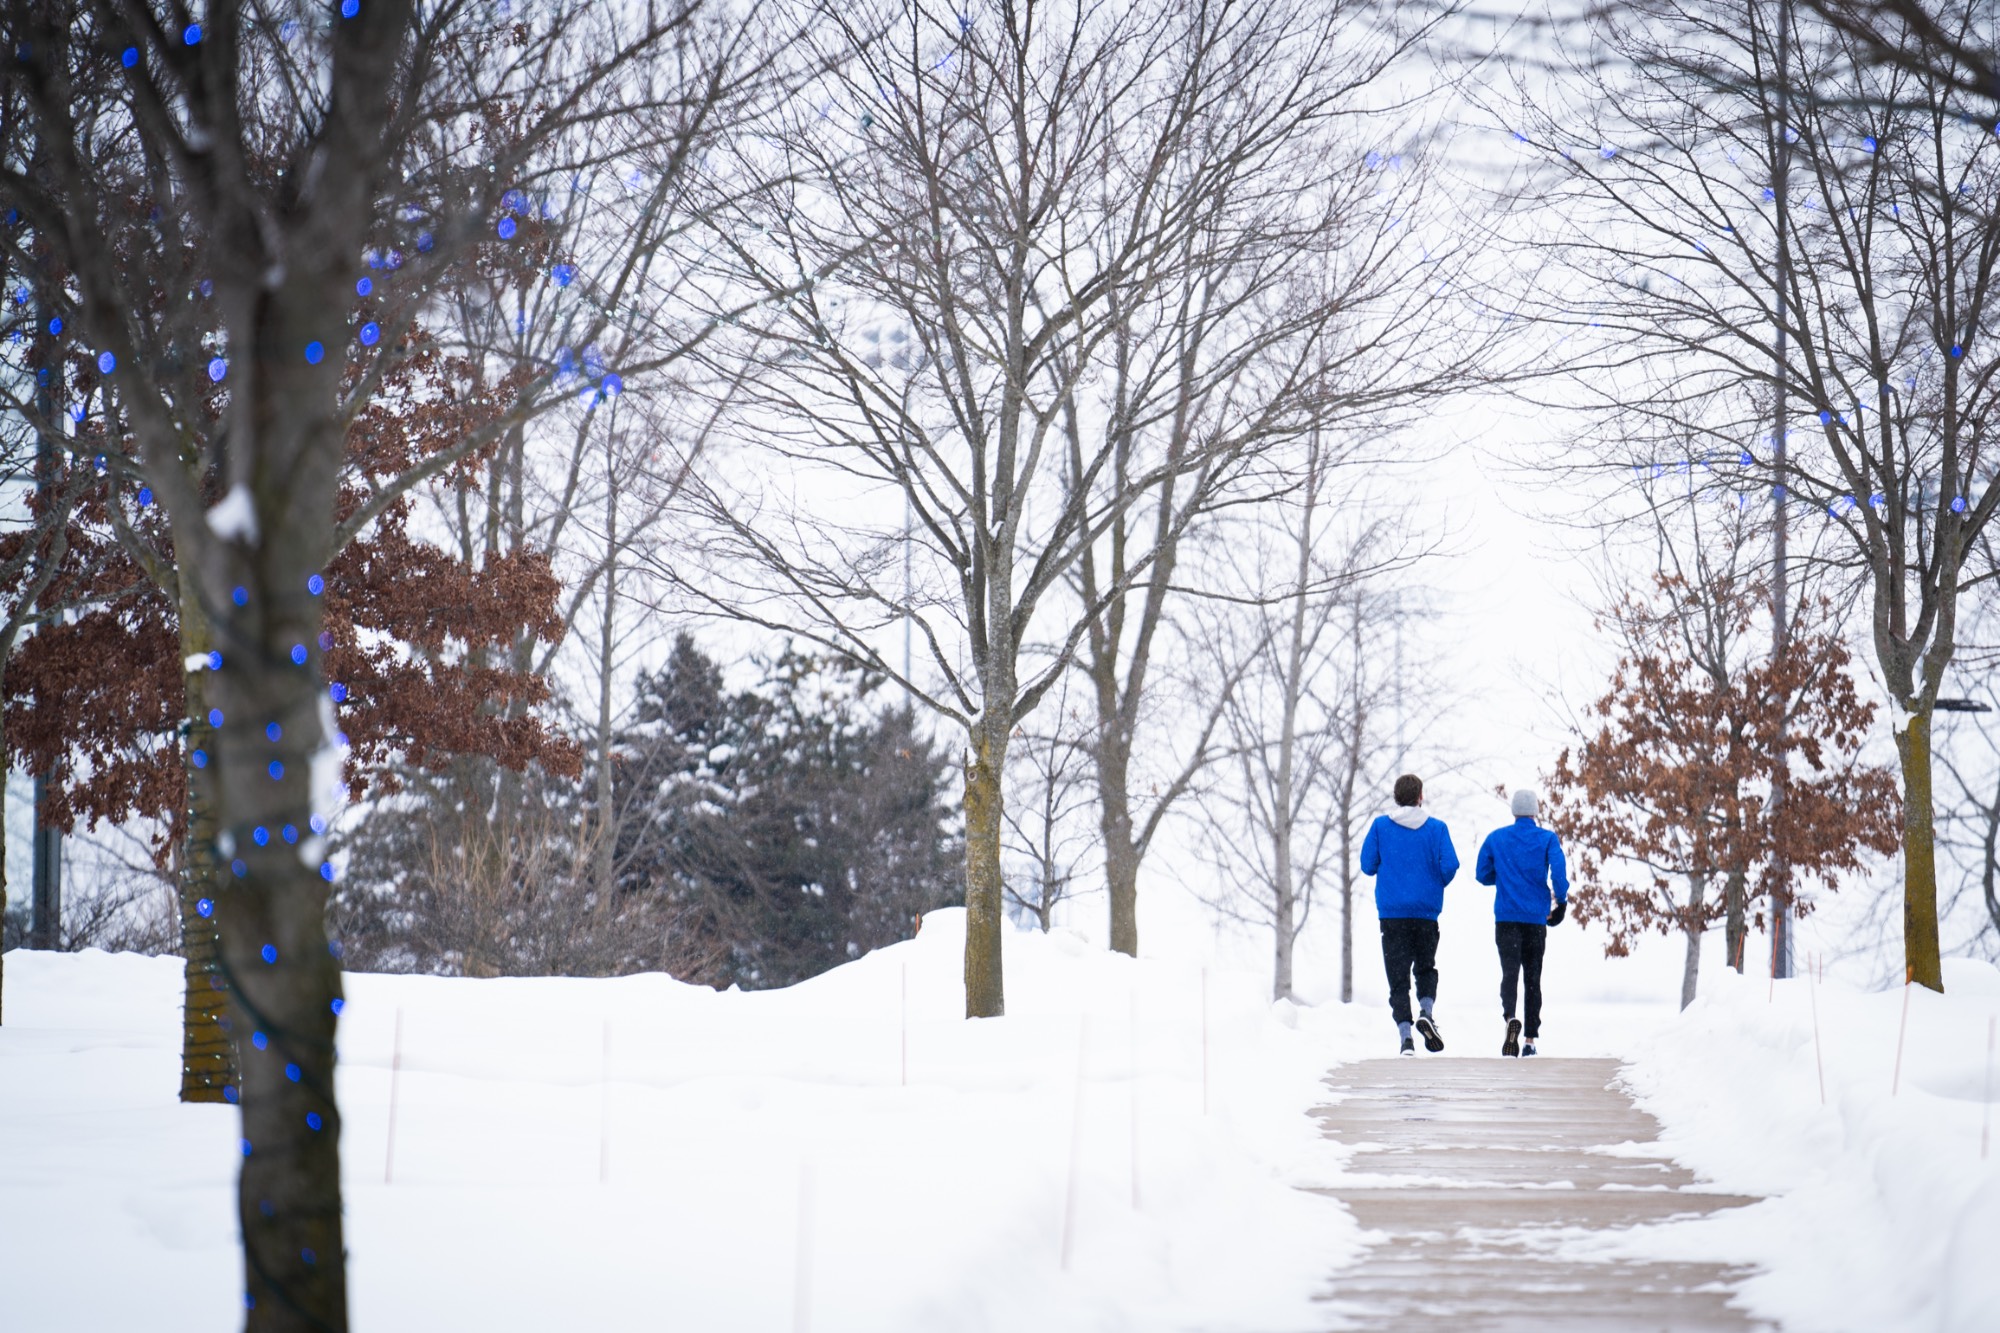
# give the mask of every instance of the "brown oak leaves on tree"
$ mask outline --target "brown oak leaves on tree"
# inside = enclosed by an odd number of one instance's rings
[[[536,762],[569,777],[580,772],[580,749],[538,715],[551,694],[544,678],[514,667],[513,650],[524,637],[549,642],[560,633],[558,581],[544,553],[451,551],[412,531],[415,499],[405,495],[331,562],[325,573],[325,671],[339,686],[338,725],[350,744],[346,778],[357,794],[394,792],[400,766],[441,767],[454,755],[479,754],[515,770]],[[108,506],[117,502],[108,485],[89,496],[74,514],[65,568],[43,600],[87,604],[78,614],[40,627],[20,645],[7,677],[8,743],[16,766],[49,774],[51,820],[63,828],[143,816],[161,821],[153,852],[163,871],[171,868],[181,846],[187,790],[181,732],[184,702],[174,605],[113,536]],[[471,361],[446,356],[418,330],[386,383],[349,429],[341,516],[363,504],[374,478],[393,475],[456,444],[502,412],[514,385],[483,386]],[[128,488],[126,516],[134,534],[165,562],[172,556],[156,509],[133,504]],[[494,451],[489,449],[456,462],[436,484],[477,487]]]
[[[1624,956],[1644,932],[1685,933],[1691,948],[1683,1003],[1692,999],[1700,934],[1719,918],[1729,918],[1728,960],[1741,969],[1745,931],[1775,892],[1806,908],[1797,891],[1801,880],[1833,887],[1840,875],[1860,869],[1863,849],[1887,855],[1899,847],[1900,809],[1893,769],[1858,758],[1876,709],[1856,693],[1847,646],[1824,630],[1826,611],[1796,629],[1777,656],[1749,630],[1769,602],[1763,588],[1718,575],[1696,584],[1678,576],[1660,575],[1651,599],[1628,595],[1603,622],[1620,640],[1622,652],[1606,693],[1585,710],[1598,729],[1560,756],[1548,785],[1550,825],[1572,849],[1577,885],[1569,900],[1576,920],[1608,928],[1607,956]],[[1614,862],[1640,871],[1638,879],[1606,875]]]

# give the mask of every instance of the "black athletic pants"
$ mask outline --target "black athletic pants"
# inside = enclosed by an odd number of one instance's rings
[[[1419,1001],[1435,999],[1438,980],[1435,959],[1439,936],[1438,921],[1418,918],[1384,918],[1380,920],[1383,953],[1393,1016],[1398,1024],[1413,1022],[1409,988],[1413,971]]]
[[[1505,1019],[1513,1019],[1516,1014],[1517,979],[1525,982],[1524,1037],[1531,1041],[1538,1037],[1542,998],[1541,973],[1547,938],[1547,926],[1540,924],[1496,921],[1496,938],[1502,969],[1500,992]]]

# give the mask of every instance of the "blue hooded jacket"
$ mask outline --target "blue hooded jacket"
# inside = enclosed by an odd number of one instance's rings
[[[1417,828],[1409,828],[1391,815],[1378,816],[1366,833],[1360,855],[1361,873],[1376,877],[1375,897],[1379,917],[1386,919],[1437,919],[1443,906],[1443,890],[1461,867],[1444,822],[1428,817]]]
[[[1476,859],[1475,877],[1480,884],[1496,886],[1495,921],[1544,925],[1551,911],[1550,885],[1552,880],[1555,903],[1566,903],[1568,885],[1565,857],[1555,834],[1539,826],[1532,816],[1519,816],[1512,825],[1495,830],[1482,843]]]

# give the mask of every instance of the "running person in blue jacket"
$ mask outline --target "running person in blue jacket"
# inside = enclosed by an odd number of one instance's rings
[[[1438,978],[1435,962],[1444,887],[1455,877],[1460,864],[1443,822],[1422,813],[1423,783],[1414,774],[1398,777],[1392,789],[1396,808],[1372,822],[1360,850],[1361,873],[1377,877],[1375,891],[1392,1012],[1401,1037],[1400,1054],[1415,1055],[1412,1027],[1423,1036],[1428,1051],[1441,1052],[1445,1047],[1433,1014]],[[1409,992],[1413,973],[1421,1012],[1413,1020]]]
[[[1512,824],[1489,833],[1478,851],[1474,875],[1479,883],[1495,887],[1496,940],[1502,968],[1501,993],[1506,1029],[1502,1050],[1503,1056],[1535,1056],[1542,1002],[1541,975],[1548,928],[1559,925],[1565,916],[1568,887],[1565,857],[1556,834],[1537,825],[1538,799],[1532,789],[1515,791],[1511,797]],[[1525,1045],[1521,1020],[1516,1017],[1517,984],[1525,981]]]

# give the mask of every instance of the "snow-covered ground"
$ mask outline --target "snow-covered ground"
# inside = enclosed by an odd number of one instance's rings
[[[1208,973],[1205,1071],[1202,969],[1108,955],[1065,933],[1007,937],[1008,1017],[974,1024],[962,1020],[962,911],[931,914],[919,937],[782,992],[718,993],[665,978],[476,980],[351,975],[339,1040],[351,1297],[356,1328],[836,1330],[1306,1329],[1324,1327],[1323,1274],[1356,1250],[1357,1229],[1339,1205],[1289,1186],[1334,1168],[1303,1112],[1339,1046],[1360,1044],[1361,1014],[1332,1012],[1307,1036],[1267,1003],[1261,976]],[[0,1282],[10,1331],[231,1328],[240,1308],[233,1200],[237,1137],[234,1108],[176,1104],[180,967],[175,959],[15,952],[6,959],[5,1027],[0,1029]],[[401,1038],[392,1163],[389,1108],[399,1015]]]
[[[1344,1159],[1306,1115],[1331,1064],[1390,1052],[1394,1033],[1378,1003],[1271,1006],[1261,974],[1107,954],[1066,933],[1007,937],[1008,1018],[961,1020],[962,913],[930,916],[920,936],[784,992],[720,994],[660,977],[488,981],[352,975],[340,1043],[351,1290],[356,1328],[816,1330],[1310,1330],[1339,1324],[1335,1272],[1367,1243],[1340,1205],[1292,1186],[1333,1183]],[[2000,1013],[2000,971],[1953,961],[1947,997],[1913,994],[1900,1077],[1893,1067],[1903,994],[1709,975],[1694,1009],[1565,995],[1551,975],[1550,1053],[1628,1056],[1630,1087],[1666,1125],[1664,1148],[1724,1188],[1776,1197],[1705,1221],[1568,1241],[1581,1255],[1625,1246],[1761,1266],[1742,1299],[1789,1330],[1962,1331],[2000,1327],[2000,1131],[1982,1159],[1988,1022]],[[0,1276],[8,1330],[221,1330],[237,1319],[234,1110],[175,1102],[180,974],[176,959],[16,952],[6,958],[6,1026],[0,1029]],[[1454,1053],[1486,1054],[1499,1040],[1483,977],[1459,976],[1439,1006]],[[1827,1103],[1820,1105],[1812,1023],[1816,1005]]]
[[[1704,980],[1704,995],[1678,1021],[1634,1045],[1624,1079],[1640,1104],[1663,1121],[1663,1147],[1723,1190],[1774,1197],[1695,1222],[1648,1230],[1636,1239],[1648,1253],[1753,1264],[1764,1270],[1741,1288],[1741,1303],[1792,1333],[1985,1333],[2000,1328],[2000,1124],[1993,1123],[2000,1076],[1989,1041],[2000,1024],[2000,971],[1982,961],[1946,959],[1944,996],[1919,988],[1904,990],[1862,992],[1805,977],[1781,982],[1724,973]],[[1620,1249],[1617,1237],[1580,1242],[1580,1251]]]

